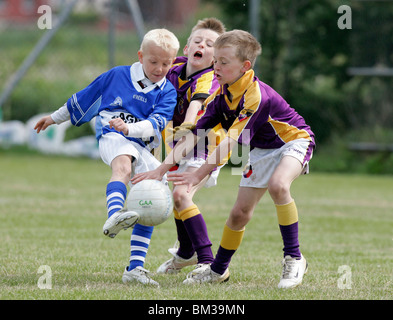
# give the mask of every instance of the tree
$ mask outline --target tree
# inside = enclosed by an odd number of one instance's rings
[[[377,102],[379,93],[383,95],[385,115],[391,110],[391,105],[386,102],[392,100],[390,79],[374,79],[374,84],[366,80],[351,77],[347,71],[350,66],[361,62],[373,65],[378,62],[386,64],[393,62],[393,7],[387,3],[350,2],[353,29],[339,28],[338,23],[344,12],[338,12],[338,8],[345,3],[339,0],[321,0],[317,1],[305,0],[260,0],[260,41],[262,45],[262,55],[258,61],[260,79],[271,85],[297,110],[301,113],[312,127],[319,142],[327,141],[334,132],[342,135],[365,120],[356,110],[360,110],[363,116],[373,112],[370,101]],[[249,30],[248,15],[248,1],[228,0],[208,0],[218,4],[224,14],[224,21],[228,30],[235,28]],[[376,35],[382,32],[385,36],[375,43]],[[360,90],[366,92],[378,89],[376,94],[361,94]]]

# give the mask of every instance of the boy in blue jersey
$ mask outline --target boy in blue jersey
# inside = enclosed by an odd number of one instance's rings
[[[105,223],[103,229],[104,234],[112,238],[122,229],[134,227],[131,239],[131,255],[130,264],[126,269],[123,275],[123,282],[136,281],[146,284],[159,285],[153,280],[149,278],[147,270],[143,268],[144,262],[153,228],[137,224],[138,213],[122,210],[127,196],[127,186],[133,174],[155,169],[161,163],[149,152],[154,148],[160,145],[161,132],[172,118],[177,96],[175,88],[166,78],[179,49],[179,41],[173,33],[165,29],[155,29],[150,31],[145,35],[138,53],[139,61],[129,66],[121,66],[113,68],[96,78],[89,86],[73,95],[64,106],[53,113],[40,119],[34,128],[38,133],[54,123],[59,124],[70,119],[73,125],[80,126],[96,117],[96,136],[98,140],[100,156],[104,162],[112,168],[112,174],[106,189],[108,219]],[[114,128],[120,121],[123,125],[120,131]]]
[[[194,126],[204,100],[211,94],[218,89],[219,85],[214,77],[213,66],[213,45],[218,36],[224,32],[225,28],[221,21],[215,18],[207,18],[199,21],[193,28],[183,51],[185,55],[176,59],[167,77],[177,90],[178,102],[174,112],[172,135],[168,130],[169,136],[165,139],[171,147],[176,145],[178,138]],[[216,171],[199,184],[188,193],[185,186],[177,186],[173,188],[175,222],[179,244],[179,248],[172,248],[168,250],[173,256],[168,260],[157,269],[157,273],[173,274],[179,272],[183,267],[198,264],[208,264],[212,262],[213,255],[205,221],[198,207],[193,201],[193,196],[203,186],[208,187],[215,186],[219,170]],[[207,156],[207,149],[203,148],[202,152],[193,155],[186,161],[182,161],[169,170],[179,172],[193,172],[204,163]],[[157,177],[154,172],[150,173],[146,172],[147,176],[145,178],[161,180],[165,172],[158,173]],[[218,131],[214,141],[220,141]]]

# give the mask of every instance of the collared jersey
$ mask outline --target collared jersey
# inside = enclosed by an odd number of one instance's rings
[[[241,144],[248,145],[252,148],[272,149],[281,147],[287,142],[302,138],[310,141],[310,149],[315,148],[315,143],[314,134],[301,116],[274,90],[255,76],[253,70],[248,70],[240,79],[230,86],[226,85],[221,86],[218,90],[205,101],[205,112],[196,124],[196,130],[212,128],[220,123],[225,130],[227,130],[227,135],[237,141]]]
[[[150,121],[155,129],[156,135],[159,141],[162,131],[173,116],[173,111],[176,104],[176,91],[171,83],[164,78],[161,81],[154,84],[146,80],[141,63],[137,62],[130,66],[120,66],[113,68],[97,77],[91,84],[82,90],[74,94],[67,102],[67,108],[71,116],[71,121],[73,125],[78,126],[89,121],[97,116],[96,121],[96,135],[97,139],[109,132],[118,132],[114,129],[109,128],[109,120],[116,117],[120,117],[127,123],[133,123],[144,120]],[[135,141],[145,147],[145,141],[138,138],[126,137],[127,139]],[[154,148],[160,141],[156,142],[150,147]]]

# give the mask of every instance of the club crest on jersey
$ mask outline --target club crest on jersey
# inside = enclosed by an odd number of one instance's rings
[[[122,107],[122,101],[121,97],[118,96],[110,105],[111,106],[118,106]]]
[[[179,97],[178,100],[177,108],[180,115],[182,115],[183,114],[185,110],[184,105],[184,99],[181,97]]]
[[[242,121],[246,119],[251,116],[254,112],[254,110],[250,109],[242,109],[238,117],[239,121]]]

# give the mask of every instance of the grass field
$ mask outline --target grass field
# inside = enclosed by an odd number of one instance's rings
[[[393,196],[393,177],[312,173],[293,182],[293,195],[299,208],[301,249],[309,263],[309,270],[301,287],[285,291],[277,289],[281,269],[282,245],[273,204],[268,194],[263,198],[247,228],[242,245],[231,261],[231,281],[221,285],[205,285],[190,287],[181,284],[190,268],[174,276],[152,275],[161,284],[160,289],[136,285],[125,285],[120,281],[124,268],[128,264],[130,231],[122,232],[113,240],[102,235],[102,226],[106,219],[105,200],[105,187],[110,175],[110,169],[100,161],[2,151],[0,158],[0,300],[29,300],[33,299],[76,300],[126,299],[135,300],[263,300],[267,299],[332,300],[393,299]],[[205,217],[215,253],[220,240],[223,226],[236,195],[239,176],[232,176],[227,168],[221,172],[218,187],[202,190],[195,199]],[[145,267],[153,271],[170,256],[166,250],[174,244],[176,238],[174,224],[172,218],[155,229]],[[40,289],[40,278],[49,274],[47,268],[42,273],[41,266],[49,266],[51,273],[51,288]],[[344,274],[339,272],[341,266],[345,266]]]

